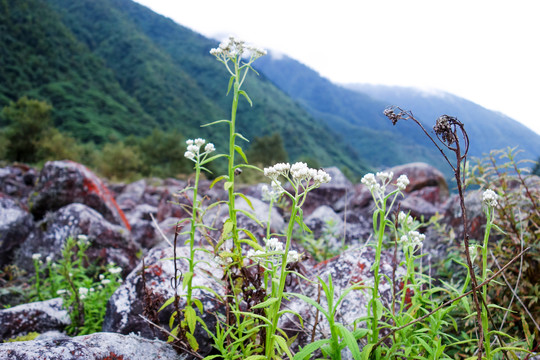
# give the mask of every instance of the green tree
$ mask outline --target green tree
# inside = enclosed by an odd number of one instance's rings
[[[81,145],[72,137],[65,134],[54,128],[48,128],[43,134],[40,140],[36,141],[37,147],[37,157],[39,161],[60,160],[66,160],[66,159],[80,162],[83,150]]]
[[[126,140],[127,145],[138,147],[140,151],[142,164],[142,174],[146,176],[166,177],[175,176],[181,173],[188,173],[192,171],[192,164],[183,156],[186,150],[186,146],[183,135],[179,131],[175,130],[166,132],[155,129],[150,135],[142,139],[132,137]]]
[[[7,143],[5,151],[7,160],[31,163],[38,161],[38,145],[44,135],[51,127],[51,121],[50,117],[52,106],[45,102],[23,97],[16,102],[12,102],[2,110],[2,116],[8,125],[4,133]]]
[[[259,137],[255,137],[251,146],[248,151],[247,155],[249,163],[257,164],[264,167],[273,165],[282,162],[288,162],[288,155],[285,149],[282,137],[279,133],[275,133],[272,135]]]
[[[121,141],[114,143],[109,143],[105,144],[101,152],[97,154],[97,158],[94,162],[96,168],[99,173],[108,178],[114,180],[125,180],[130,181],[135,179],[140,176],[142,165],[140,149],[136,146],[128,145]]]

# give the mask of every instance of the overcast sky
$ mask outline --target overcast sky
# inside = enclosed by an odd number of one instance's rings
[[[499,111],[523,123],[540,134],[540,112],[537,108],[540,102],[540,0],[456,0],[450,1],[428,0],[285,0],[259,1],[187,0],[135,0],[140,3],[207,37],[219,38],[231,34],[256,45],[285,54],[305,64],[336,83],[364,83],[409,86],[446,91],[465,98],[489,109]]]

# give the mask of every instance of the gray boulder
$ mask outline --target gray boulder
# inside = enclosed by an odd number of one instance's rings
[[[168,359],[186,359],[188,355],[177,353],[170,345],[158,340],[151,340],[132,335],[125,335],[110,333],[96,333],[89,335],[67,338],[62,336],[39,340],[5,343],[0,343],[0,358],[5,359],[30,360],[38,359],[49,360],[125,360],[130,359],[145,360]]]
[[[55,298],[50,300],[25,304],[6,309],[0,310],[0,341],[16,337],[21,335],[25,335],[31,332],[36,332],[40,333],[52,330],[62,330],[71,323],[68,313],[63,307],[63,302],[61,298]]]
[[[21,268],[33,273],[33,264],[32,255],[39,252],[43,257],[50,256],[52,260],[60,259],[62,249],[66,240],[70,236],[87,235],[90,246],[86,253],[90,262],[96,262],[102,265],[113,262],[122,267],[125,275],[136,265],[137,257],[140,247],[132,241],[129,231],[125,227],[112,224],[105,219],[98,212],[83,204],[74,203],[66,206],[45,218],[16,252],[15,263]]]
[[[11,263],[14,251],[25,241],[34,228],[34,223],[33,218],[30,213],[21,206],[12,198],[0,192],[0,268]]]
[[[144,260],[145,267],[144,271],[145,283],[142,274],[142,263],[136,267],[112,296],[107,305],[107,310],[102,329],[108,332],[116,332],[124,334],[135,333],[146,338],[155,338],[166,339],[167,335],[159,329],[151,325],[140,316],[143,315],[166,331],[170,331],[169,320],[171,315],[174,310],[172,305],[159,312],[157,311],[163,304],[167,300],[175,295],[173,285],[175,277],[179,275],[178,282],[179,308],[183,309],[186,304],[185,296],[186,292],[182,289],[182,275],[188,271],[188,263],[184,258],[189,256],[189,246],[177,247],[177,263],[178,271],[175,275],[172,248],[158,249],[151,250]],[[214,260],[213,255],[199,250],[196,254],[197,265],[193,279],[193,286],[203,286],[211,289],[220,296],[224,296],[225,290],[220,280],[222,276],[221,267]],[[224,314],[224,306],[214,294],[206,290],[199,288],[193,290],[193,297],[199,299],[203,305],[203,313],[199,314],[210,330],[216,327],[216,313]],[[198,325],[195,336],[200,346],[199,353],[204,356],[210,352],[212,342],[206,332]]]

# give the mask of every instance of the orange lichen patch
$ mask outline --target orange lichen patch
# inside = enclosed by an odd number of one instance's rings
[[[110,192],[106,187],[99,183],[89,178],[85,177],[83,181],[83,185],[89,193],[93,193],[110,203],[118,212],[127,229],[131,231],[131,227],[124,213],[120,208],[114,198]]]
[[[157,277],[159,277],[163,274],[163,270],[161,266],[156,264],[152,265],[151,265],[146,268],[146,271],[150,271],[151,274]]]
[[[113,352],[110,352],[108,356],[102,358],[99,360],[128,360],[123,358],[125,357],[122,355],[118,355]]]

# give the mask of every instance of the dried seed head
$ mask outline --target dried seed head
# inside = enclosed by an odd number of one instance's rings
[[[457,118],[446,115],[441,115],[436,121],[436,123],[433,129],[437,135],[443,142],[449,146],[456,142],[456,135],[453,130],[453,125],[459,124]]]

